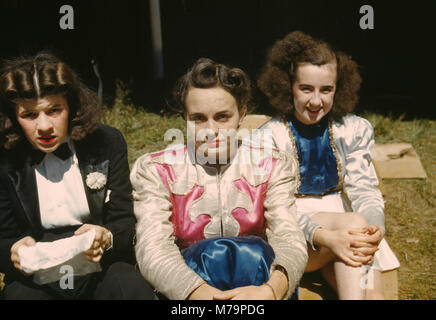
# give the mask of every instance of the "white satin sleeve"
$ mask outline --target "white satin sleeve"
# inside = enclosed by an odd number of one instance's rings
[[[296,219],[295,190],[297,182],[297,169],[295,160],[287,154],[280,152],[278,155],[278,160],[270,178],[264,204],[265,210],[264,214],[267,222],[266,235],[269,243],[273,249],[275,254],[275,258],[270,269],[273,270],[276,265],[282,266],[286,270],[288,277],[288,291],[284,298],[287,300],[294,291],[304,272],[308,258],[306,241],[303,233],[299,227]]]
[[[137,260],[141,273],[153,287],[171,300],[179,300],[186,299],[192,291],[205,282],[198,274],[188,267],[183,258],[173,236],[173,225],[171,221],[172,205],[169,192],[161,181],[150,155],[146,154],[139,158],[133,165],[130,177],[133,189],[134,212],[137,219],[136,230],[137,242],[135,248]]]
[[[365,119],[352,115],[344,118],[344,130],[343,135],[345,164],[344,187],[346,193],[351,203],[352,208],[354,212],[358,212],[366,218],[369,225],[375,224],[385,229],[384,206],[383,196],[378,188],[379,183],[371,159],[370,151],[374,144],[374,131],[370,123]]]
[[[294,159],[294,150],[286,125],[278,118],[273,118],[262,126],[258,130],[253,133],[252,138],[253,142],[259,145],[263,143],[268,147],[271,143],[273,148],[276,148],[290,155]],[[316,247],[313,243],[313,238],[316,230],[321,227],[315,222],[305,213],[299,212],[297,207],[296,217],[299,227],[303,232],[306,240],[310,245],[314,251],[318,249]],[[266,135],[265,130],[271,130]],[[298,170],[298,165],[296,162],[296,169]],[[268,138],[270,134],[272,138]],[[263,133],[260,133],[262,129]]]

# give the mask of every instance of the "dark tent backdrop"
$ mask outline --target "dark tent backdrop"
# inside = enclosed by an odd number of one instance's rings
[[[431,33],[433,21],[432,1],[417,0],[406,4],[391,0],[352,0],[348,1],[320,0],[303,1],[291,0],[160,0],[165,78],[161,81],[154,81],[149,0],[101,0],[85,1],[75,0],[49,1],[1,0],[0,5],[0,58],[7,58],[23,54],[31,54],[47,48],[60,55],[78,71],[86,82],[96,89],[97,81],[90,62],[92,58],[96,58],[103,78],[105,100],[110,104],[114,94],[115,83],[118,79],[130,84],[135,104],[157,111],[164,107],[164,100],[176,78],[181,74],[199,57],[207,57],[243,68],[255,80],[264,61],[267,48],[291,31],[300,30],[325,39],[337,47],[351,54],[361,67],[363,83],[359,108],[398,115],[433,117],[434,100],[429,94],[434,90],[432,38]],[[359,8],[363,5],[372,5],[375,15],[375,30],[362,30],[359,26],[360,15]],[[69,3],[74,9],[74,30],[61,30],[59,26],[61,15],[58,8]],[[261,95],[257,93],[260,112],[268,112],[268,105]]]

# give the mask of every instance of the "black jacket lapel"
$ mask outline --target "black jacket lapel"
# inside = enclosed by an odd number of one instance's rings
[[[32,230],[38,231],[42,230],[41,220],[39,208],[39,204],[37,187],[36,182],[35,172],[29,162],[26,162],[22,168],[16,169],[11,169],[8,171],[8,175],[16,191],[18,199],[19,199],[24,210],[25,214],[31,225]]]
[[[96,188],[88,185],[87,180],[88,175],[92,173],[102,173],[107,180],[109,168],[109,160],[105,159],[102,159],[102,155],[97,154],[95,149],[91,151],[90,148],[85,148],[85,144],[81,142],[76,143],[76,152],[82,177],[91,217],[94,224],[103,224],[104,222],[102,218],[104,202],[107,186],[107,182],[100,188]]]

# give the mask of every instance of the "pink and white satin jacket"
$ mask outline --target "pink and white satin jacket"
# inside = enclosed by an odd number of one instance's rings
[[[138,264],[142,274],[156,289],[171,299],[186,299],[192,291],[204,283],[203,279],[187,266],[179,250],[203,239],[251,235],[263,237],[273,248],[276,256],[271,269],[278,265],[282,266],[287,272],[289,280],[289,289],[285,299],[293,292],[304,271],[307,260],[307,250],[305,238],[297,223],[294,192],[297,184],[296,161],[288,155],[277,150],[262,155],[262,150],[241,144],[230,163],[219,168],[193,163],[186,147],[182,147],[143,155],[134,164],[131,174],[131,180],[133,187],[134,209],[137,219],[136,232],[137,236],[136,251]]]

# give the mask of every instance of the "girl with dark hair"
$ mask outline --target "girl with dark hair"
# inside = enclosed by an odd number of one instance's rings
[[[273,146],[294,156],[298,160],[299,182],[296,192],[296,199],[298,221],[309,244],[309,257],[306,273],[320,269],[324,277],[338,293],[340,299],[384,299],[380,272],[397,268],[399,263],[383,237],[385,232],[384,217],[384,203],[378,187],[378,181],[371,160],[370,151],[374,143],[373,129],[368,121],[350,113],[358,101],[358,92],[361,82],[357,64],[346,54],[333,50],[328,44],[296,30],[283,39],[276,42],[269,52],[265,66],[258,80],[258,86],[265,94],[280,116],[267,122],[261,129],[272,131]]]
[[[134,211],[138,220],[136,252],[139,267],[144,277],[161,293],[169,299],[288,299],[294,291],[306,264],[307,250],[305,239],[296,221],[293,190],[296,186],[296,163],[290,156],[276,150],[269,153],[259,153],[257,158],[253,157],[251,147],[242,145],[238,142],[236,130],[244,117],[251,92],[249,79],[242,70],[215,63],[208,59],[200,59],[193,66],[176,84],[173,97],[188,123],[188,146],[174,146],[169,149],[144,155],[137,160],[132,168],[131,179],[134,191]]]
[[[154,296],[150,287],[133,266],[135,262],[133,246],[135,219],[133,212],[126,144],[120,132],[113,128],[99,124],[101,109],[95,93],[86,87],[71,68],[50,53],[40,53],[32,57],[9,60],[4,63],[0,76],[0,141],[2,152],[0,163],[0,272],[6,273],[4,293],[5,299],[86,299],[149,299]],[[60,283],[59,268],[49,272],[51,281],[45,281],[38,271],[23,267],[23,247],[32,247],[44,242],[48,242],[86,234],[89,230],[95,235],[89,248],[76,260],[64,264],[87,271],[74,276],[74,284],[63,289]],[[39,260],[49,257],[42,255]]]

